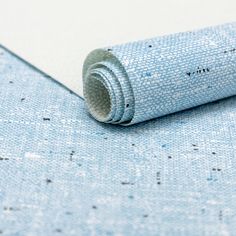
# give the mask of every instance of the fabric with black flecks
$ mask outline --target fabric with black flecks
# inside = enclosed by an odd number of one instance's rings
[[[0,236],[52,236],[63,235],[70,236],[105,235],[154,236],[159,235],[180,236],[210,236],[235,235],[236,227],[236,96],[150,121],[127,127],[104,124],[97,122],[86,114],[83,100],[12,55],[0,48]]]
[[[89,54],[84,64],[83,74],[84,88],[84,95],[88,109],[94,118],[102,122],[117,124],[129,125],[155,118],[213,101],[234,95],[236,94],[236,22],[218,26],[210,27],[203,29],[159,37],[115,46],[103,49],[97,49]]]

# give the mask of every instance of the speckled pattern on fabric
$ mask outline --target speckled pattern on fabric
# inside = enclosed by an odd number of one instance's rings
[[[0,198],[0,235],[14,236],[85,235],[177,235],[236,235],[236,97],[233,97],[185,111],[128,127],[116,126],[97,122],[87,114],[84,101],[44,75],[38,72],[3,49],[0,49]]]
[[[84,96],[90,112],[97,120],[108,123],[134,124],[140,122],[158,117],[234,95],[236,95],[236,22],[218,26],[210,27],[204,29],[169,35],[141,41],[133,42],[112,47],[105,49],[96,50],[89,54],[84,65]],[[105,96],[105,90],[109,91],[110,99],[109,96]]]

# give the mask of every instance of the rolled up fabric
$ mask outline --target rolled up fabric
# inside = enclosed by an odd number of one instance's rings
[[[193,31],[158,37],[146,40],[129,43],[92,51],[87,57],[84,63],[83,70],[83,85],[84,97],[89,111],[94,118],[102,122],[116,124],[129,125],[155,118],[210,102],[234,95],[236,95],[236,22]]]

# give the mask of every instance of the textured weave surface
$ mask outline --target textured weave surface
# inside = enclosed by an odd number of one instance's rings
[[[236,95],[236,22],[194,31],[175,34],[116,46],[103,50],[96,50],[89,55],[84,66],[84,95],[88,106],[91,113],[97,120],[112,123],[125,123],[132,124],[158,117],[230,96]],[[104,92],[105,90],[109,91],[110,99]],[[100,88],[103,83],[104,89]]]
[[[101,124],[88,116],[82,100],[45,76],[39,73],[0,48],[0,201],[0,235],[16,236],[75,235],[232,235],[236,235],[236,105],[236,98],[234,97],[130,127],[124,127]]]

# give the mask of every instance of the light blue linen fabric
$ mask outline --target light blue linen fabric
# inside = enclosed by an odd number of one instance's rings
[[[90,112],[97,120],[109,123],[133,124],[158,117],[230,96],[236,95],[236,22],[218,26],[210,27],[204,29],[169,35],[141,41],[133,42],[103,49],[93,51],[87,58],[84,65],[84,96]]]
[[[216,235],[236,235],[236,98],[233,97],[130,127],[123,127],[99,123],[87,115],[83,100],[62,87],[46,76],[35,70],[4,50],[0,49],[0,207],[0,233],[7,236],[88,235]]]
[[[3,49],[0,49],[0,193],[0,235],[8,236],[89,235],[135,235],[236,235],[236,98],[233,97],[147,122],[127,127],[99,123],[87,115],[83,100]]]

